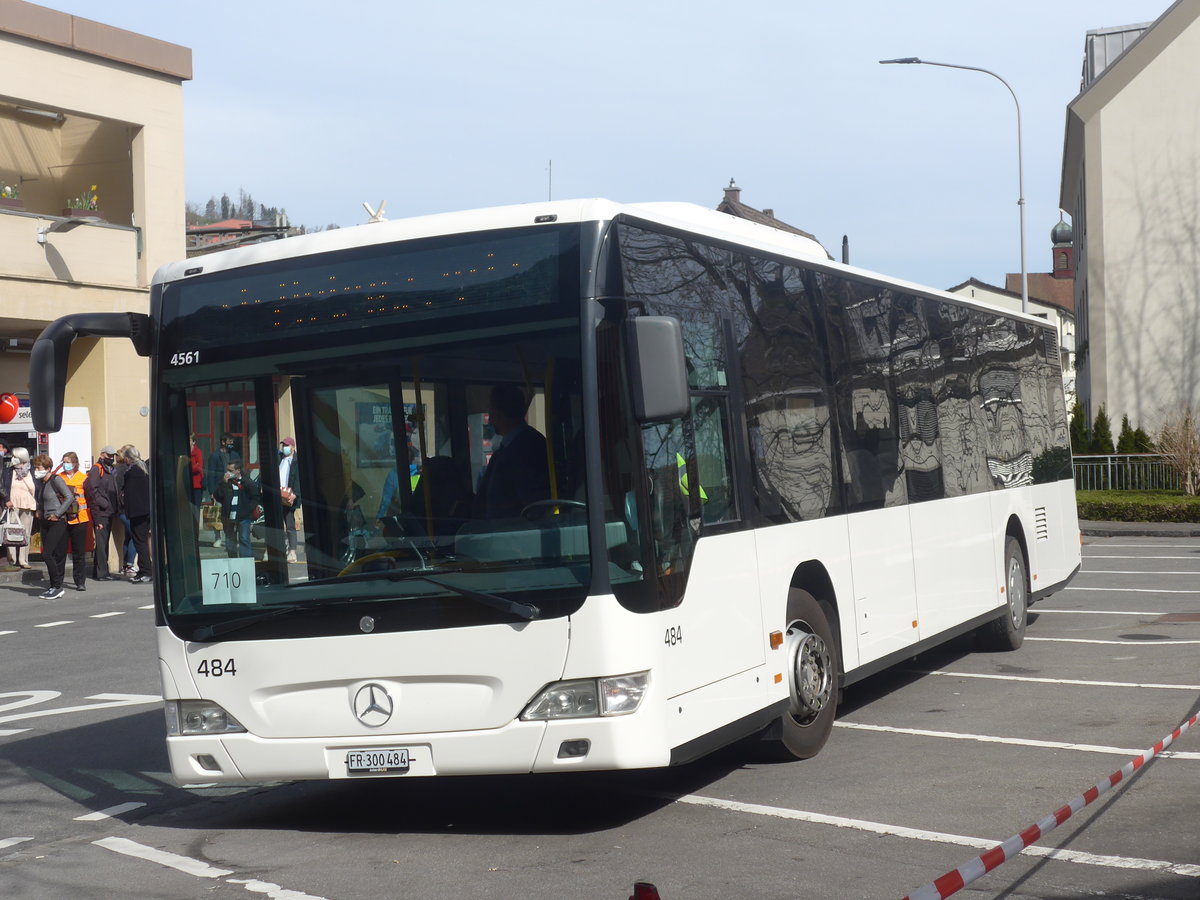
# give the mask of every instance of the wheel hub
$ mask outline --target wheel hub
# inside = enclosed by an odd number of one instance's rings
[[[820,636],[808,631],[803,623],[794,623],[786,633],[789,666],[790,714],[803,724],[817,716],[831,700],[833,689],[833,671],[831,654],[825,642]]]

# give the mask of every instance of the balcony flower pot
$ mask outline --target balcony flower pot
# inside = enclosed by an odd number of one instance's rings
[[[67,217],[89,217],[104,220],[104,216],[102,212],[96,209],[74,208],[64,208],[62,211],[62,216]]]
[[[22,211],[25,209],[24,204],[22,200],[18,198],[0,198],[0,208]]]

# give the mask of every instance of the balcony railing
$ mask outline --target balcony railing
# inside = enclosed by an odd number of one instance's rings
[[[0,216],[0,276],[126,287],[138,287],[138,230],[132,227],[99,222],[62,228],[72,221],[66,217],[2,209]]]
[[[1112,455],[1077,455],[1073,457],[1074,478],[1077,490],[1182,490],[1182,481],[1180,474],[1170,466],[1165,456],[1158,454],[1116,454]]]

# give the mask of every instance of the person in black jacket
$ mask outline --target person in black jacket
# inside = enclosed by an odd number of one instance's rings
[[[0,504],[7,502],[10,496],[12,475],[11,466],[14,461],[11,455],[11,450],[6,440],[0,438]]]
[[[532,502],[548,499],[550,495],[547,453],[545,437],[525,422],[527,403],[523,391],[514,384],[500,384],[493,387],[490,397],[489,422],[501,439],[485,469],[475,498],[474,513],[476,517],[492,519],[517,516]]]
[[[213,495],[221,505],[226,552],[229,557],[252,558],[251,528],[261,504],[261,491],[254,480],[243,475],[241,459],[228,462],[225,474]]]
[[[49,456],[43,454],[35,457],[32,462],[35,476],[35,489],[37,506],[36,517],[41,525],[43,558],[46,564],[50,587],[38,598],[53,600],[64,596],[63,586],[68,542],[66,514],[75,497],[69,485],[53,472],[53,463]]]
[[[152,583],[149,541],[150,518],[151,512],[149,470],[134,445],[124,445],[120,452],[124,465],[120,470],[118,477],[124,511],[129,520],[137,555],[137,569],[130,583]]]
[[[93,578],[98,581],[116,580],[110,571],[108,556],[109,543],[112,533],[111,526],[113,519],[117,517],[119,504],[119,490],[114,470],[116,451],[112,446],[105,446],[88,472],[84,485],[84,490],[90,516],[94,529],[95,545],[93,561]]]

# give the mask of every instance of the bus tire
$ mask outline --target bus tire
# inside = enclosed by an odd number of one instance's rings
[[[1018,649],[1023,643],[1027,622],[1029,584],[1027,563],[1020,543],[1009,534],[1005,541],[1004,584],[1006,603],[1003,615],[979,629],[979,637],[984,649],[991,651],[1009,651]]]
[[[784,758],[805,759],[815,756],[823,747],[831,734],[839,695],[838,685],[839,655],[835,636],[823,608],[810,593],[794,588],[789,595],[788,627],[785,634],[789,691],[789,708],[780,719],[777,743],[778,755]]]

